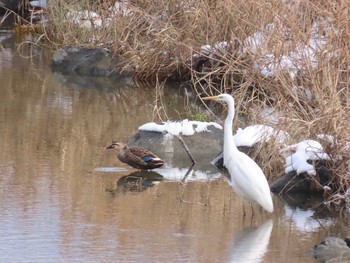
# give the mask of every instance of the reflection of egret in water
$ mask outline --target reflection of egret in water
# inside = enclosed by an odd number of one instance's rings
[[[108,192],[114,193],[122,191],[124,192],[128,191],[133,192],[141,192],[145,190],[150,187],[154,186],[159,181],[163,180],[163,176],[153,171],[142,171],[140,172],[134,172],[128,175],[122,177],[118,180],[116,184],[116,188],[111,189],[107,189]]]
[[[268,245],[273,226],[271,218],[259,227],[246,227],[236,234],[233,240],[233,243],[229,251],[229,254],[225,262],[240,262],[244,263],[255,262],[261,262],[267,250]]]

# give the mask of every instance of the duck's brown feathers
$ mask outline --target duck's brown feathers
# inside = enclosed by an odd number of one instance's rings
[[[137,169],[147,170],[148,169],[152,169],[160,167],[165,164],[163,160],[162,160],[156,155],[152,152],[144,148],[135,146],[136,147],[127,147],[125,144],[121,143],[114,143],[110,146],[106,148],[110,149],[115,147],[113,146],[117,146],[118,152],[118,158],[120,161],[125,163]]]

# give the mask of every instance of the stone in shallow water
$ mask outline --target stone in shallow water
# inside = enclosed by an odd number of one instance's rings
[[[74,46],[65,46],[54,53],[52,60],[51,66],[54,71],[69,73],[74,73],[80,75],[86,76],[105,77],[118,77],[122,76],[131,75],[127,72],[124,72],[123,74],[116,70],[118,65],[120,58],[119,56],[114,56],[108,49],[102,48],[85,48]]]
[[[327,167],[327,161],[315,161],[316,176],[310,175],[304,173],[297,175],[295,170],[283,175],[272,183],[270,186],[272,192],[276,194],[280,194],[289,193],[289,194],[296,193],[322,193],[326,190],[322,186],[329,186],[332,190],[332,182],[333,176],[331,172]]]
[[[332,237],[331,236],[327,237],[321,242],[314,247],[309,249],[307,252],[308,255],[312,256],[316,259],[321,262],[328,262],[332,260],[331,262],[348,262],[349,259],[350,261],[350,249],[346,241],[349,239],[344,239],[336,237]]]
[[[167,162],[171,162],[173,166],[177,166],[177,162],[184,162],[188,164],[189,158],[184,148],[177,137],[166,133],[139,130],[138,132],[128,139],[127,144],[130,146],[140,146],[150,150],[156,154]],[[213,158],[219,154],[222,150],[223,131],[212,126],[208,128],[209,132],[202,132],[189,136],[181,136],[198,165],[203,164],[209,165]],[[182,168],[182,165],[178,166]]]

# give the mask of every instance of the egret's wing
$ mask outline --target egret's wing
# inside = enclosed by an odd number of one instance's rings
[[[250,157],[240,151],[239,154],[231,159],[227,165],[227,168],[231,176],[232,184],[234,189],[237,193],[245,198],[250,201],[259,203],[262,206],[268,211],[273,210],[273,206],[271,197],[270,190],[266,177],[261,169]]]

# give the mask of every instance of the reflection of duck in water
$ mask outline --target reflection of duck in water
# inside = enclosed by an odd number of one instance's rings
[[[111,149],[115,148],[118,149],[118,158],[120,161],[140,170],[145,170],[158,168],[165,164],[163,160],[162,160],[156,155],[150,151],[144,148],[135,146],[136,147],[129,147],[125,144],[120,142],[116,142],[114,141],[111,145],[106,148]]]
[[[143,171],[139,172],[134,172],[129,174],[129,175],[121,177],[117,182],[116,184],[116,188],[110,189],[106,189],[107,191],[113,193],[111,194],[115,194],[118,192],[128,192],[126,191],[135,192],[141,192],[147,189],[148,188],[153,186],[158,182],[163,180],[163,176],[153,171]]]

